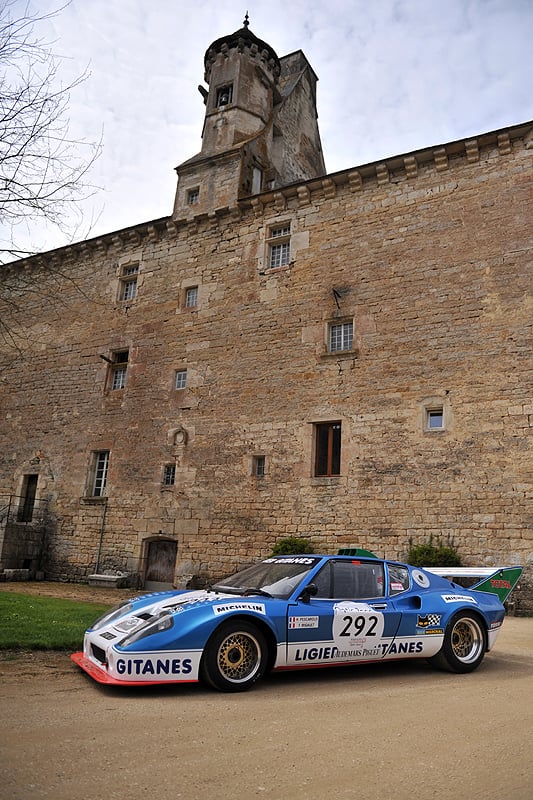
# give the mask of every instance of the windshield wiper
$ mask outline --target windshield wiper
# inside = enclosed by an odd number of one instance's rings
[[[271,598],[274,596],[262,588],[256,587],[257,588],[249,587],[251,588],[244,589],[242,593],[243,596],[257,595]]]

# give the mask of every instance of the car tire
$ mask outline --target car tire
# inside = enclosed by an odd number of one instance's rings
[[[485,653],[487,640],[484,626],[478,615],[463,611],[455,614],[449,622],[446,628],[442,648],[436,655],[429,659],[430,663],[437,668],[456,673],[467,673],[476,669],[482,661]]]
[[[224,692],[238,692],[247,690],[264,675],[267,667],[268,657],[266,638],[256,626],[245,621],[227,622],[216,630],[206,645],[200,667],[200,677],[212,687]]]

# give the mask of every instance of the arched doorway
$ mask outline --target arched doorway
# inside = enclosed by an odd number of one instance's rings
[[[174,573],[177,554],[177,542],[173,540],[153,540],[148,543],[146,555],[146,571],[145,575],[144,588],[150,590],[163,590],[173,588]]]

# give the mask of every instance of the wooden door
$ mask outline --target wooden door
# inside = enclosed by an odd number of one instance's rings
[[[177,552],[177,542],[168,540],[159,540],[148,543],[147,564],[145,579],[145,588],[154,589],[172,588]]]

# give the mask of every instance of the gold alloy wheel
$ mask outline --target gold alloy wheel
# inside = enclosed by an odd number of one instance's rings
[[[463,617],[458,620],[453,627],[451,634],[451,646],[454,656],[465,665],[476,660],[484,646],[484,639],[483,632],[478,622],[471,617]]]
[[[236,683],[250,679],[259,669],[261,662],[261,646],[255,637],[249,633],[235,631],[227,636],[221,643],[218,649],[217,662],[220,673],[228,680]]]

